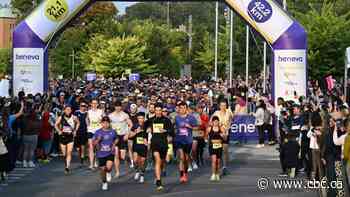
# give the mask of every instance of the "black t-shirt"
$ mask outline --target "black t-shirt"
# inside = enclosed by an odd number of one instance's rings
[[[136,146],[145,145],[144,142],[145,138],[146,140],[148,139],[148,135],[145,128],[145,124],[141,129],[142,131],[136,134],[133,138],[133,144]],[[141,126],[137,123],[135,124],[134,124],[131,130],[133,131],[131,132],[136,132],[136,130]]]
[[[152,138],[151,143],[154,144],[161,144],[165,145],[168,143],[167,140],[167,136],[174,136],[174,128],[170,120],[170,119],[167,118],[162,116],[163,117],[154,117],[150,119],[146,122],[147,128],[150,128],[152,132]],[[166,130],[166,132],[161,132],[162,129]]]

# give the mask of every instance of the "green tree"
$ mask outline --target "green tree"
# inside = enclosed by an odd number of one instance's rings
[[[95,67],[97,72],[103,74],[107,76],[120,76],[126,69],[130,69],[134,72],[137,72],[143,74],[150,74],[156,72],[155,67],[148,64],[149,60],[150,59],[146,59],[144,54],[147,47],[141,42],[139,38],[135,36],[131,36],[127,37],[119,37],[113,38],[107,41],[106,46],[95,52],[92,58],[92,63]]]
[[[337,14],[334,3],[324,3],[320,11],[312,7],[312,9],[305,13],[297,13],[296,15],[300,22],[306,29],[308,33],[308,62],[309,74],[314,78],[318,78],[327,74],[332,74],[338,76],[342,76],[344,63],[344,54],[346,48],[350,42],[350,33],[348,29],[350,22],[348,19],[350,12],[343,14]]]
[[[11,64],[11,50],[9,49],[0,49],[0,75],[7,74],[9,71]]]

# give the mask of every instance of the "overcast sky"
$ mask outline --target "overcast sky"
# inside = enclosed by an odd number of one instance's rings
[[[119,14],[125,14],[125,11],[126,7],[127,7],[136,3],[137,2],[127,2],[117,1],[119,2],[114,2],[116,5],[119,11]],[[1,1],[3,0],[0,0]]]

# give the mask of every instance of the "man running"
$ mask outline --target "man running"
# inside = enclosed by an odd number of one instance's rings
[[[180,175],[180,183],[184,183],[188,182],[188,168],[190,164],[190,155],[192,147],[193,138],[192,131],[198,127],[196,118],[189,114],[188,113],[187,104],[184,102],[180,102],[179,105],[179,114],[176,116],[175,121],[176,126],[175,147],[178,155],[180,159],[179,167]]]
[[[151,148],[153,157],[155,161],[155,174],[157,190],[159,191],[163,190],[163,186],[161,180],[161,173],[164,166],[168,148],[168,140],[171,140],[174,135],[173,132],[173,127],[169,119],[166,118],[162,116],[162,106],[161,104],[157,104],[155,108],[155,116],[152,118],[148,120],[147,125],[148,131],[152,134],[151,143]]]
[[[120,175],[120,159],[127,162],[126,159],[126,153],[128,146],[128,137],[129,131],[132,127],[132,123],[129,117],[129,115],[122,110],[122,104],[120,101],[116,101],[114,106],[114,110],[115,111],[110,114],[109,115],[109,119],[110,117],[112,128],[117,132],[118,140],[118,147],[114,150],[116,151],[115,156],[115,176],[117,179]],[[127,168],[128,168],[128,164],[126,163]]]
[[[118,139],[116,133],[110,126],[110,120],[108,116],[106,116],[101,119],[102,128],[96,131],[93,138],[93,143],[97,150],[96,155],[98,159],[99,163],[100,171],[102,182],[102,190],[107,190],[108,188],[108,183],[106,183],[111,181],[111,172],[113,164],[115,150],[114,152],[115,145],[118,141]]]
[[[91,102],[91,108],[88,112],[88,141],[89,151],[88,149],[89,154],[89,158],[90,164],[89,169],[91,170],[95,168],[93,167],[97,167],[97,165],[95,161],[95,153],[93,143],[93,139],[92,139],[97,129],[98,130],[100,128],[100,124],[104,111],[98,108],[99,103],[97,99],[93,99]]]
[[[147,155],[147,147],[148,141],[147,143],[148,136],[146,131],[145,120],[145,113],[141,112],[140,111],[137,115],[138,122],[134,124],[129,136],[129,140],[131,137],[133,140],[133,149],[132,147],[133,153],[133,159],[135,163],[135,168],[136,172],[134,178],[135,180],[141,182],[139,183],[144,183],[145,163],[145,162]]]
[[[77,117],[80,123],[75,140],[75,144],[79,152],[80,161],[81,165],[83,165],[85,157],[85,147],[87,143],[88,139],[87,132],[88,119],[87,112],[88,106],[86,102],[81,100],[79,110],[75,111],[74,115]]]

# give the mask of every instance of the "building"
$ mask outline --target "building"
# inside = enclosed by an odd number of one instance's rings
[[[12,12],[10,5],[10,0],[1,0],[0,5],[0,48],[11,48],[12,44],[12,33],[16,25],[16,18],[14,14]]]

